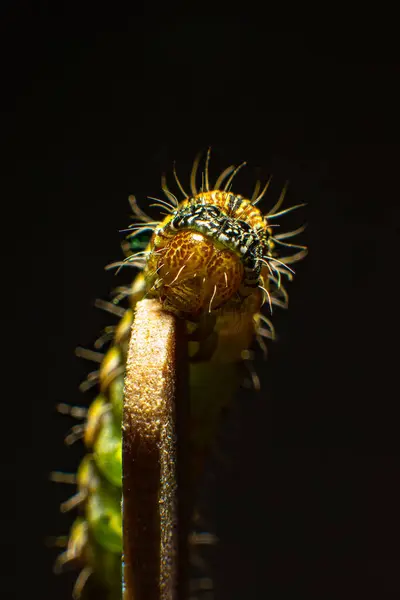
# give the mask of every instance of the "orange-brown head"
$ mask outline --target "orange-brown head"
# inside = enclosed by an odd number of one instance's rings
[[[259,260],[264,250],[261,246],[265,240],[264,232],[265,224],[257,229],[250,224],[245,213],[239,218],[233,212],[229,213],[229,207],[235,206],[237,210],[246,206],[252,214],[259,211],[243,198],[232,194],[218,192],[218,198],[214,192],[200,194],[194,198],[181,204],[171,217],[167,218],[155,231],[151,243],[152,250],[144,274],[150,294],[158,296],[166,309],[191,319],[196,320],[205,314],[215,311],[226,311],[238,312],[243,300],[253,293],[261,300],[262,296],[258,287],[261,264]]]
[[[180,312],[192,314],[192,318],[221,307],[237,292],[241,284],[243,275],[243,266],[239,258],[229,250],[217,247],[212,240],[195,231],[185,230],[178,233],[173,237],[159,260],[158,277],[160,298],[166,307]]]

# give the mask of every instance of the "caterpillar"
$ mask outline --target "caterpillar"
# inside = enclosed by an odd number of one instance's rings
[[[274,325],[265,313],[274,307],[287,308],[289,296],[282,281],[293,279],[294,271],[290,265],[305,258],[307,247],[286,241],[304,231],[304,226],[285,233],[276,233],[276,219],[305,205],[301,204],[282,209],[287,187],[283,189],[277,201],[265,215],[257,208],[269,188],[271,177],[263,188],[258,180],[250,199],[231,191],[233,180],[246,163],[224,169],[212,186],[209,172],[210,148],[207,153],[199,187],[198,178],[201,154],[195,159],[190,178],[190,192],[186,192],[179,179],[174,164],[173,175],[182,200],[170,191],[164,175],[161,183],[165,199],[150,198],[153,206],[165,211],[165,218],[156,222],[139,207],[134,195],[129,198],[135,221],[124,231],[127,235],[123,244],[124,260],[113,263],[107,268],[131,267],[139,272],[130,285],[116,288],[111,301],[97,301],[97,306],[108,311],[120,319],[118,324],[106,328],[91,350],[77,348],[77,355],[99,363],[99,369],[91,372],[81,386],[82,391],[94,388],[98,391],[88,409],[59,405],[57,410],[84,421],[71,429],[66,438],[67,445],[83,438],[87,453],[80,464],[76,475],[57,472],[52,473],[52,480],[77,485],[77,492],[60,506],[62,513],[77,508],[79,513],[70,530],[65,549],[56,560],[55,571],[59,572],[71,565],[81,568],[72,593],[74,600],[86,595],[88,578],[96,578],[110,600],[121,598],[122,525],[121,509],[122,485],[122,455],[121,426],[124,392],[124,373],[131,328],[137,302],[145,297],[158,299],[163,309],[186,321],[190,365],[191,407],[191,444],[200,462],[214,439],[221,409],[228,404],[241,376],[238,365],[247,365],[253,386],[259,389],[259,380],[251,364],[251,345],[255,337],[264,353],[266,349],[265,339],[275,339]],[[281,251],[295,251],[290,255],[281,255]]]

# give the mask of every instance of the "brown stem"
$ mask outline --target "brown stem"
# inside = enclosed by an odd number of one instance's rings
[[[185,436],[188,407],[187,375],[188,365],[184,322],[163,311],[157,300],[142,300],[137,304],[127,360],[123,422],[123,520],[124,542],[124,600],[181,600],[185,597],[186,577],[185,559],[188,528],[188,508],[184,497],[186,493],[187,469],[180,458],[185,456],[186,441]]]

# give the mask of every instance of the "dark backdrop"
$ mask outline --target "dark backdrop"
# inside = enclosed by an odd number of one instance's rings
[[[54,578],[50,571],[55,553],[44,546],[45,536],[65,532],[70,522],[56,507],[69,491],[46,481],[51,469],[73,470],[81,453],[79,444],[68,450],[61,440],[70,423],[54,411],[55,402],[86,402],[76,389],[88,367],[72,353],[76,344],[90,346],[108,319],[92,307],[96,297],[106,297],[116,280],[102,267],[121,256],[119,231],[129,223],[128,193],[134,193],[146,205],[146,195],[159,195],[159,175],[176,161],[185,183],[196,151],[213,145],[213,172],[246,158],[250,167],[237,178],[235,189],[249,193],[257,174],[275,176],[264,206],[276,199],[286,179],[290,180],[288,203],[308,202],[307,208],[281,222],[286,226],[309,224],[303,239],[309,245],[309,256],[297,269],[297,276],[290,288],[290,311],[276,311],[275,324],[281,339],[271,347],[268,363],[257,362],[263,388],[259,395],[241,389],[220,441],[229,465],[210,465],[218,476],[209,484],[207,500],[221,541],[215,579],[221,599],[301,597],[317,598],[396,597],[400,594],[399,453],[397,287],[399,125],[397,116],[399,63],[394,44],[360,37],[310,36],[288,31],[272,32],[257,25],[256,21],[200,18],[170,21],[138,17],[122,20],[37,9],[5,10],[4,30],[8,35],[4,57],[11,84],[7,87],[4,125],[17,154],[11,179],[17,216],[4,221],[4,235],[8,240],[7,262],[18,276],[17,293],[5,292],[10,306],[21,305],[9,338],[18,342],[12,362],[17,365],[17,392],[12,397],[17,413],[16,427],[3,425],[8,451],[3,454],[3,499],[12,505],[4,512],[2,569],[7,597],[70,598],[71,577]],[[14,337],[15,322],[23,324],[22,337]]]

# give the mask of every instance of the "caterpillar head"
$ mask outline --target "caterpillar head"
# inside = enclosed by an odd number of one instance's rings
[[[219,246],[213,240],[201,233],[189,229],[176,232],[172,237],[164,237],[161,232],[155,235],[153,240],[154,248],[146,269],[147,275],[153,294],[159,297],[165,309],[195,320],[204,315],[220,308],[236,297],[243,279],[243,265],[239,257],[230,250]]]
[[[139,209],[134,198],[131,202],[134,213],[144,225],[133,224],[130,238],[134,239],[140,232],[151,229],[153,233],[151,240],[145,251],[134,254],[127,259],[132,265],[144,269],[142,280],[147,295],[158,298],[165,309],[190,321],[197,321],[209,313],[257,313],[267,297],[271,310],[271,304],[287,304],[273,298],[270,293],[271,281],[277,286],[277,294],[286,294],[280,280],[282,273],[290,279],[292,270],[286,264],[302,259],[306,252],[306,247],[280,241],[299,233],[303,228],[274,237],[270,220],[300,207],[299,205],[277,212],[284,199],[286,186],[272,209],[264,216],[256,205],[261,200],[269,186],[270,179],[259,194],[259,182],[250,200],[228,190],[234,176],[244,164],[226,169],[218,178],[214,189],[210,189],[208,173],[209,151],[208,153],[201,191],[197,192],[196,181],[198,158],[194,164],[190,181],[192,195],[186,195],[174,171],[178,187],[186,198],[181,202],[168,190],[165,179],[161,180],[168,202],[156,199],[158,203],[151,205],[167,209],[169,215],[160,223],[153,221]],[[284,246],[301,248],[301,253],[280,260],[275,257],[274,248],[276,243]],[[223,190],[218,187],[229,176]]]

